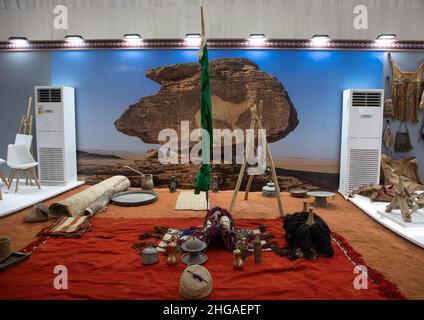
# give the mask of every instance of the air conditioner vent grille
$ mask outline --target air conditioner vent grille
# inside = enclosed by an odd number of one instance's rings
[[[381,105],[381,92],[361,92],[357,91],[352,93],[352,106],[355,107],[380,107]]]
[[[41,88],[37,90],[37,98],[38,102],[45,102],[49,103],[54,102],[61,102],[62,100],[62,93],[60,88]]]
[[[64,148],[46,148],[42,147],[44,148],[39,148],[39,159],[40,179],[41,181],[52,182],[65,182],[64,163]]]
[[[350,149],[349,156],[349,174],[348,191],[349,193],[354,189],[362,185],[367,184],[374,183],[378,183],[379,175],[379,149]]]

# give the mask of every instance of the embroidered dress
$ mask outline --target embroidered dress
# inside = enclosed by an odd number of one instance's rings
[[[424,71],[424,63],[421,64],[415,72],[402,71],[394,61],[390,53],[388,56],[393,70],[392,93],[394,112],[393,118],[402,121],[408,121],[412,123],[418,122],[417,109],[424,108],[424,106],[421,102],[421,97],[423,93],[423,84],[422,79]]]

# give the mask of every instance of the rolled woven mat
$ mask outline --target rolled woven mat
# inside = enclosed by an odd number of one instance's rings
[[[84,210],[84,215],[93,215],[101,211],[106,208],[115,192],[113,189],[110,189],[107,191],[94,202],[88,207]]]
[[[10,239],[6,237],[0,237],[0,261],[4,260],[6,258],[10,255],[11,252]]]
[[[85,210],[98,200],[102,196],[110,192],[115,193],[124,191],[130,187],[130,182],[126,176],[114,176],[95,185],[94,185],[83,191],[74,195],[69,198],[51,205],[49,209],[49,214],[54,217],[69,216],[79,216],[84,215]]]

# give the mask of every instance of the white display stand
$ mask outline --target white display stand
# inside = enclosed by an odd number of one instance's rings
[[[9,191],[2,183],[0,186],[3,193],[3,200],[0,200],[0,218],[26,208],[75,188],[84,184],[85,182],[81,181],[77,181],[58,186],[52,186],[42,185],[40,190],[34,186],[25,185],[25,180],[20,179],[19,192],[15,194],[14,183]]]
[[[354,198],[347,198],[350,201],[375,220],[392,231],[419,246],[424,248],[424,210],[419,210],[411,215],[412,222],[404,222],[399,210],[394,210],[391,213],[385,212],[388,202],[373,202],[367,197],[356,194]]]

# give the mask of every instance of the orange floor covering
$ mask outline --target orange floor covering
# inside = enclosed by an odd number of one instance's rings
[[[367,265],[379,271],[390,281],[394,282],[407,299],[424,299],[424,250],[390,231],[376,222],[351,203],[337,195],[335,199],[329,199],[330,206],[325,209],[317,208],[317,213],[325,219],[332,230],[338,233],[346,239],[354,249],[362,255]],[[175,211],[174,208],[178,193],[171,193],[166,189],[158,189],[159,200],[153,204],[140,207],[119,207],[111,204],[106,211],[101,213],[101,217],[128,218],[177,218],[202,217],[205,213],[190,211]],[[28,211],[24,210],[20,212],[0,219],[0,235],[9,236],[12,240],[12,245],[15,250],[23,248],[34,239],[39,230],[52,223],[52,221],[40,224],[26,224],[22,222],[22,218]],[[250,193],[248,202],[243,200],[244,193],[240,193],[232,215],[237,219],[270,219],[278,217],[278,211],[275,199],[263,197],[260,193]],[[288,213],[302,209],[302,201],[314,202],[312,198],[301,199],[293,198],[287,193],[282,193],[284,210]],[[222,191],[215,194],[211,192],[211,205],[218,205],[228,208],[232,195],[232,191]],[[50,204],[57,200],[64,199],[88,187],[82,186],[45,202]]]

